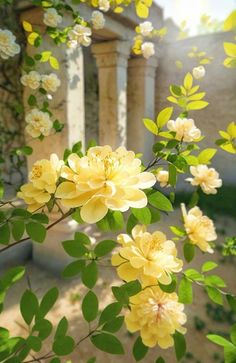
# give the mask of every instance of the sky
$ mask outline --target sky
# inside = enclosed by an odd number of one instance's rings
[[[187,20],[188,26],[193,36],[196,32],[197,26],[200,16],[205,13],[211,16],[212,18],[220,20],[224,20],[229,13],[236,8],[236,0],[156,0],[157,4],[164,8],[164,14],[165,18],[172,17],[178,25],[183,20]]]

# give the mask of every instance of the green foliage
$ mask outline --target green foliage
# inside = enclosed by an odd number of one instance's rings
[[[148,200],[151,205],[156,208],[162,211],[169,212],[173,211],[173,208],[171,203],[169,199],[162,193],[158,191],[154,191],[156,192],[152,192],[149,196],[148,194]]]
[[[179,302],[183,303],[184,304],[191,304],[193,299],[192,284],[192,283],[189,279],[184,276],[181,280],[179,285],[178,290]]]
[[[185,355],[186,351],[186,344],[184,335],[176,331],[174,335],[173,334],[174,341],[174,343],[176,358],[179,362],[184,355]]]
[[[140,336],[138,336],[134,344],[133,349],[133,355],[136,361],[139,361],[143,359],[147,353],[148,351],[148,347],[144,345]]]
[[[122,344],[118,338],[111,334],[105,333],[98,333],[100,334],[93,335],[90,337],[91,341],[95,347],[102,351],[112,354],[117,355],[124,354],[124,349],[122,345]]]
[[[90,291],[85,295],[85,296],[82,303],[82,310],[84,318],[87,322],[90,322],[96,319],[98,312],[98,301],[97,297],[94,292]]]

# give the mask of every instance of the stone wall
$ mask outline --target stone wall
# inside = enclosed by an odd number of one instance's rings
[[[157,70],[156,87],[156,112],[160,111],[163,107],[170,106],[170,104],[166,99],[169,94],[169,84],[181,84],[184,76],[187,71],[191,71],[196,64],[187,55],[192,46],[196,46],[202,51],[206,51],[207,55],[215,57],[212,64],[206,66],[206,75],[204,79],[195,83],[200,85],[202,90],[206,92],[206,99],[209,103],[208,107],[200,111],[192,111],[191,115],[202,132],[206,137],[202,144],[209,147],[215,147],[214,142],[219,136],[217,131],[220,129],[225,129],[228,123],[236,120],[236,70],[225,68],[222,63],[225,57],[223,46],[223,42],[233,41],[233,34],[229,32],[223,33],[208,34],[189,38],[184,40],[169,42],[163,45],[160,51],[160,62]],[[235,156],[220,150],[212,163],[220,173],[226,184],[232,184],[236,182],[235,164]],[[176,59],[182,61],[184,66],[182,70],[178,70],[175,64]],[[177,117],[178,113],[173,116]]]

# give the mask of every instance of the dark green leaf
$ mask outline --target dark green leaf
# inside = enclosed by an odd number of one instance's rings
[[[88,235],[84,233],[80,232],[76,232],[74,238],[77,242],[78,241],[83,244],[90,245],[91,243],[91,241]]]
[[[84,245],[83,243],[78,240],[68,240],[62,242],[62,245],[64,249],[69,256],[78,258],[84,256],[88,251],[88,250]]]
[[[236,314],[236,298],[233,296],[229,294],[227,294],[226,297],[228,303],[233,312],[235,312]]]
[[[178,361],[185,355],[186,351],[186,346],[185,337],[180,333],[176,331],[174,335],[173,336],[174,340],[174,344],[176,357]]]
[[[27,343],[26,343],[28,347],[36,352],[39,352],[41,350],[42,344],[42,343],[39,337],[33,336],[29,336],[27,340]]]
[[[143,359],[147,353],[148,351],[148,347],[144,345],[140,336],[138,336],[134,344],[133,349],[133,355],[136,361],[139,361]]]
[[[24,233],[25,227],[24,222],[20,220],[16,221],[11,221],[12,227],[12,234],[15,241],[20,240],[22,237]]]
[[[62,336],[60,337],[54,341],[53,346],[53,352],[59,356],[64,356],[69,354],[72,353],[75,347],[75,343],[72,337],[68,336]]]
[[[10,228],[8,223],[6,223],[1,226],[0,227],[0,244],[8,245],[10,241]]]
[[[41,243],[43,242],[46,236],[46,229],[42,224],[34,222],[30,222],[26,224],[26,230],[30,238],[34,241]]]
[[[195,251],[195,246],[193,244],[189,243],[185,243],[184,246],[184,255],[185,259],[187,262],[191,262],[194,257]]]
[[[109,321],[103,325],[102,329],[103,331],[107,331],[113,333],[117,332],[122,326],[124,321],[124,317],[123,316],[119,316]]]
[[[82,281],[84,284],[86,286],[91,289],[92,288],[93,288],[96,283],[98,274],[98,271],[97,266],[95,261],[93,261],[90,263],[83,269],[82,274]]]
[[[107,255],[109,253],[116,247],[117,243],[115,241],[111,240],[104,240],[97,244],[94,250],[94,252],[97,257],[101,257]]]
[[[159,357],[156,361],[155,363],[165,363],[165,360],[161,357]]]
[[[66,317],[63,317],[58,324],[57,327],[55,334],[55,339],[56,341],[59,337],[63,337],[66,336],[66,335],[68,329],[68,325],[69,327],[68,321]]]
[[[55,287],[47,291],[47,292],[42,299],[39,308],[39,310],[37,315],[37,319],[41,319],[45,317],[47,313],[51,310],[59,296],[59,292],[57,288]]]
[[[120,341],[114,336],[110,334],[106,333],[102,333],[100,334],[94,335],[91,337],[91,341],[99,350],[112,354],[124,354],[124,350],[122,345]]]
[[[31,219],[38,222],[42,224],[47,224],[49,223],[49,219],[47,215],[43,213],[35,213],[37,214],[33,214],[31,217]]]
[[[73,277],[81,273],[83,269],[85,266],[85,261],[83,260],[79,260],[75,261],[66,266],[62,274],[64,278],[65,277]]]
[[[98,301],[97,297],[95,293],[91,291],[89,291],[85,296],[82,303],[82,308],[83,316],[86,321],[90,322],[96,319],[98,312]]]
[[[35,106],[37,104],[37,100],[35,96],[31,94],[28,98],[28,105],[31,106]]]
[[[29,325],[30,325],[34,317],[38,310],[38,300],[35,294],[30,290],[26,290],[23,295],[20,302],[20,308],[22,316],[25,322]]]
[[[47,338],[51,333],[53,328],[51,322],[46,319],[42,319],[42,320],[37,321],[34,326],[32,330],[34,333],[34,331],[38,332],[38,335],[41,340],[43,340]]]
[[[122,308],[122,304],[117,302],[114,302],[105,307],[105,308],[102,312],[99,319],[99,325],[100,325],[115,318],[120,312]]]

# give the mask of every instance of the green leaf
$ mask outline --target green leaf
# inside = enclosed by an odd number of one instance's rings
[[[41,319],[45,317],[47,313],[51,310],[58,298],[59,294],[58,288],[54,287],[52,288],[46,292],[46,293],[43,297],[39,306],[39,310],[37,315],[37,319]]]
[[[32,107],[33,106],[37,105],[37,100],[35,96],[31,94],[28,99],[28,105]]]
[[[185,230],[181,228],[178,226],[171,226],[169,227],[172,232],[176,235],[180,237],[182,237],[186,235],[186,234]]]
[[[226,346],[228,347],[224,347],[224,355],[225,363],[235,363],[236,361],[236,347],[234,346],[230,347]]]
[[[192,282],[188,279],[185,277],[183,277],[180,282],[178,289],[179,302],[185,304],[191,304],[193,299],[192,284]]]
[[[184,256],[187,262],[191,262],[193,260],[195,253],[195,246],[193,244],[189,243],[185,243],[184,246]]]
[[[229,294],[227,294],[226,297],[228,303],[233,312],[235,312],[236,314],[236,298],[233,296]]]
[[[122,230],[121,229],[123,228],[124,222],[123,214],[119,211],[108,211],[107,215],[101,220],[102,221],[97,222],[97,226],[103,231],[105,232],[113,230],[112,231]]]
[[[176,279],[174,275],[173,276],[171,283],[168,285],[161,284],[159,281],[159,286],[161,289],[163,291],[167,293],[171,293],[175,291],[177,282],[176,283]]]
[[[167,197],[165,195],[158,191],[156,191],[148,196],[148,200],[151,205],[159,209],[160,210],[168,212],[173,211],[173,208],[171,203]]]
[[[157,122],[158,128],[162,128],[170,119],[172,115],[173,111],[173,107],[169,107],[165,108],[161,111],[160,112],[157,117]]]
[[[102,333],[100,334],[94,335],[91,337],[91,341],[95,347],[102,351],[112,354],[124,354],[124,350],[122,345],[120,341],[114,336],[110,334],[106,333]]]
[[[58,324],[57,327],[55,334],[55,340],[56,340],[60,337],[65,337],[68,330],[68,325],[69,327],[68,321],[66,317],[63,317]]]
[[[124,321],[124,317],[123,316],[119,316],[109,321],[103,325],[102,329],[103,331],[107,331],[113,333],[119,331],[122,326]]]
[[[139,280],[135,280],[133,281],[128,282],[120,287],[122,288],[122,289],[126,291],[129,297],[135,295],[141,291],[142,289],[141,282],[140,284]]]
[[[84,246],[83,242],[82,244],[79,240],[65,240],[67,241],[63,241],[62,244],[63,248],[69,256],[77,258],[84,256],[88,251],[88,249]]]
[[[236,346],[236,324],[234,324],[231,329],[230,333],[230,337],[233,344]]]
[[[201,274],[196,270],[192,268],[190,269],[189,269],[185,271],[184,272],[185,276],[190,279],[194,281],[204,281],[204,276]]]
[[[0,226],[0,244],[8,245],[10,241],[10,228],[8,223],[6,223]]]
[[[132,212],[136,219],[141,223],[147,225],[151,223],[151,219],[152,217],[151,212],[148,207],[143,207],[145,208],[132,208]]]
[[[224,45],[224,49],[226,54],[231,57],[236,57],[236,44],[228,42],[225,42]]]
[[[96,319],[98,312],[98,301],[97,297],[94,292],[90,291],[85,295],[85,296],[82,303],[82,310],[84,319],[88,322],[90,322]]]
[[[57,59],[55,57],[51,56],[49,58],[49,62],[52,68],[56,70],[57,70],[61,67],[59,67],[59,63]]]
[[[226,287],[226,285],[223,279],[216,275],[209,275],[211,276],[206,276],[205,279],[205,285],[209,286],[218,287]]]
[[[161,357],[159,357],[156,361],[155,363],[165,363],[165,360]]]
[[[99,325],[100,325],[113,319],[120,313],[122,308],[122,304],[118,302],[114,302],[105,307],[105,308],[102,312],[99,319]]]
[[[93,261],[90,263],[83,269],[82,274],[82,281],[86,287],[91,288],[89,289],[93,288],[96,283],[97,279],[98,273],[97,265],[95,261]]]
[[[131,213],[127,221],[126,230],[128,234],[131,234],[132,233],[132,229],[136,226],[137,223],[138,225],[138,219],[137,221],[136,217],[132,214]]]
[[[209,105],[209,103],[205,101],[195,101],[188,103],[187,107],[187,111],[194,110],[199,110],[205,108]]]
[[[76,276],[77,275],[81,273],[85,266],[85,261],[83,260],[78,260],[76,261],[75,261],[66,266],[63,272],[62,271],[62,276],[67,278]]]
[[[180,96],[182,95],[182,91],[180,86],[176,85],[171,85],[170,88],[171,93],[175,96]]]
[[[100,242],[95,246],[94,252],[97,257],[101,257],[106,255],[112,251],[117,245],[117,243],[115,241],[111,240],[105,240]]]
[[[46,319],[42,319],[42,320],[37,321],[33,327],[32,331],[35,332],[35,331],[38,332],[38,335],[41,340],[43,340],[45,339],[51,334],[53,327],[50,321]]]
[[[37,214],[33,214],[31,217],[31,219],[42,224],[47,224],[49,223],[49,219],[47,215],[43,213],[35,213]]]
[[[74,236],[74,238],[77,242],[78,241],[83,244],[90,245],[91,243],[91,241],[88,235],[84,233],[80,232],[76,232]]]
[[[210,341],[220,346],[225,347],[232,347],[233,345],[232,343],[221,336],[219,335],[212,334],[208,334],[207,337]]]
[[[185,77],[184,80],[184,87],[186,90],[190,90],[192,88],[193,82],[193,77],[190,72],[188,72]]]
[[[148,347],[144,345],[140,336],[138,336],[134,344],[133,349],[133,355],[136,361],[139,361],[143,359],[147,353],[148,351]]]
[[[176,331],[174,335],[173,336],[174,340],[174,344],[176,357],[178,361],[185,355],[186,351],[186,346],[185,337],[180,333]]]
[[[175,186],[177,182],[177,171],[176,167],[172,164],[169,164],[168,168],[169,174],[168,184],[172,186]]]
[[[212,261],[209,261],[205,262],[202,266],[201,270],[202,272],[206,272],[210,271],[214,269],[218,266],[218,264]]]
[[[223,305],[223,298],[220,291],[216,288],[214,287],[208,286],[206,289],[208,296],[214,303],[221,305]]]
[[[19,220],[17,220],[11,222],[12,228],[12,234],[15,241],[20,240],[22,237],[24,233],[25,227],[24,222]]]
[[[26,290],[23,295],[20,302],[20,308],[21,314],[26,324],[30,325],[32,321],[38,310],[39,305],[38,304],[38,300],[35,294],[30,290]]]
[[[34,222],[30,222],[26,224],[26,230],[30,238],[34,241],[41,243],[43,242],[46,236],[46,228],[41,224]]]
[[[158,133],[158,129],[157,125],[153,120],[149,119],[143,119],[144,126],[146,127],[148,131],[149,131],[155,135],[159,134]]]
[[[218,150],[213,148],[209,148],[207,149],[206,149],[200,152],[200,155],[199,153],[198,158],[199,164],[209,164],[211,159],[213,158],[217,151]]]
[[[26,342],[26,343],[28,347],[36,352],[39,352],[41,350],[42,344],[42,343],[39,337],[33,336],[29,336]]]
[[[68,336],[62,336],[60,337],[54,341],[53,346],[53,350],[56,355],[60,356],[64,356],[69,354],[72,353],[75,347],[75,343],[72,337]]]

